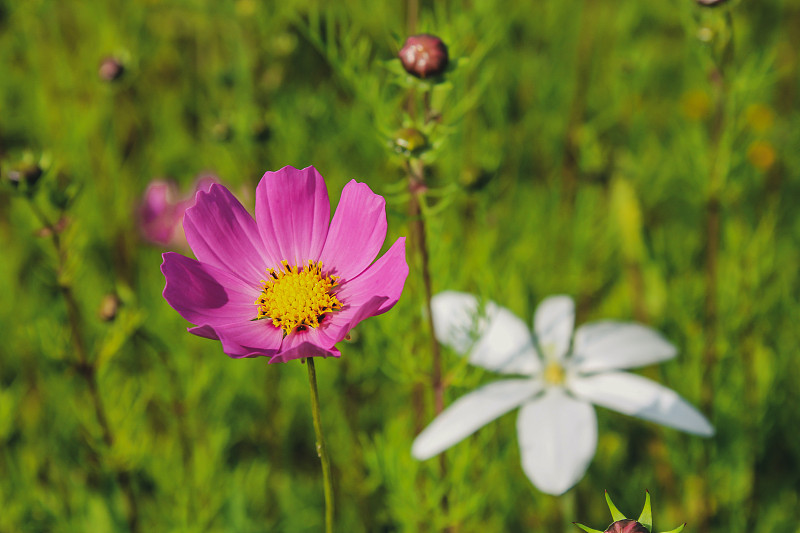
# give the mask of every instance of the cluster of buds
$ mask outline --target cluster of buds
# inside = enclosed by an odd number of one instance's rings
[[[646,491],[646,498],[644,507],[638,519],[635,520],[627,518],[616,508],[607,492],[605,495],[606,501],[611,512],[614,522],[606,529],[602,532],[577,523],[574,524],[587,533],[651,533],[652,525],[652,513],[649,492]],[[664,533],[679,533],[684,529],[685,523],[676,528]]]

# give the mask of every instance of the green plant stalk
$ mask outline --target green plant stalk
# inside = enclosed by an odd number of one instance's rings
[[[66,306],[69,325],[75,350],[77,361],[75,367],[77,371],[84,379],[88,388],[97,420],[102,432],[103,442],[109,450],[113,447],[114,439],[100,395],[97,380],[95,363],[89,359],[83,332],[79,307],[73,293],[71,286],[63,280],[62,275],[66,265],[67,255],[59,234],[60,229],[48,219],[31,197],[28,202],[37,218],[49,234],[57,255],[57,282]],[[124,495],[127,509],[126,517],[130,531],[134,533],[139,532],[138,506],[128,473],[115,468],[114,472],[117,483]]]
[[[432,373],[431,384],[434,396],[434,410],[437,415],[444,410],[444,393],[445,389],[442,377],[441,351],[438,343],[435,338],[431,303],[432,299],[432,284],[430,272],[425,222],[421,204],[423,200],[421,191],[424,178],[422,174],[423,170],[421,163],[415,165],[410,161],[407,167],[411,196],[409,209],[412,222],[412,233],[419,257],[424,290],[425,308],[431,342],[432,366]]]
[[[326,533],[333,533],[333,528],[334,509],[333,496],[333,491],[331,475],[330,463],[323,435],[321,422],[319,398],[314,361],[312,357],[306,359],[309,381],[313,423],[316,437],[316,444],[317,454],[320,459],[322,468],[325,505],[325,529]]]
[[[706,208],[706,238],[704,319],[705,339],[703,353],[703,387],[701,401],[704,413],[713,418],[715,385],[714,372],[719,359],[718,348],[719,327],[718,308],[718,266],[721,235],[721,218],[722,202],[721,193],[728,173],[729,157],[727,142],[728,128],[727,113],[729,81],[726,77],[728,66],[733,57],[733,19],[728,11],[725,15],[725,24],[728,31],[728,40],[718,59],[712,50],[713,73],[712,78],[715,84],[715,103],[711,134],[711,161]],[[706,530],[711,516],[706,510],[701,517],[701,529]],[[707,465],[711,463],[711,450],[706,446],[705,459]],[[708,501],[711,496],[707,481],[704,490]]]

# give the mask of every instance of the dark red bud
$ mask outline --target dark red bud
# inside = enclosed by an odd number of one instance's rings
[[[399,53],[399,57],[406,71],[415,76],[423,79],[442,74],[445,70],[449,60],[447,47],[442,40],[435,36],[427,34],[422,34],[408,37]]]
[[[98,71],[99,79],[109,82],[117,81],[124,73],[124,66],[120,60],[114,57],[109,57],[104,58],[101,62]]]
[[[715,7],[723,4],[728,0],[696,0],[696,2],[700,5],[710,7]]]
[[[608,529],[606,529],[604,533],[650,533],[643,525],[636,521],[631,519],[627,519],[623,520],[617,521],[610,525]]]

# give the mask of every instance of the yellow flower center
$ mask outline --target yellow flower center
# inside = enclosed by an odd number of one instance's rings
[[[339,309],[343,306],[332,291],[337,284],[338,276],[329,276],[322,273],[322,262],[315,263],[309,260],[306,267],[290,266],[287,261],[282,261],[280,269],[267,269],[268,277],[267,281],[261,280],[263,287],[262,293],[254,303],[258,308],[258,319],[270,319],[273,325],[281,328],[285,336],[294,331],[303,331],[310,327],[316,328],[327,314]]]
[[[562,366],[555,361],[550,361],[545,368],[543,377],[547,383],[554,385],[559,385],[563,384],[565,380],[566,374]]]

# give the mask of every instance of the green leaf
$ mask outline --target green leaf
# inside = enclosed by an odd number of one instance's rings
[[[588,533],[602,533],[604,532],[594,529],[593,529],[581,524],[573,522],[573,524],[580,528]]]
[[[617,521],[627,519],[616,507],[613,503],[607,491],[605,491],[605,498],[612,515],[613,521]]]
[[[647,528],[648,530],[652,530],[652,515],[650,498],[649,491],[646,490],[646,500],[642,511],[637,521]]]
[[[680,533],[684,528],[686,524],[685,523],[672,530],[663,533]]]

